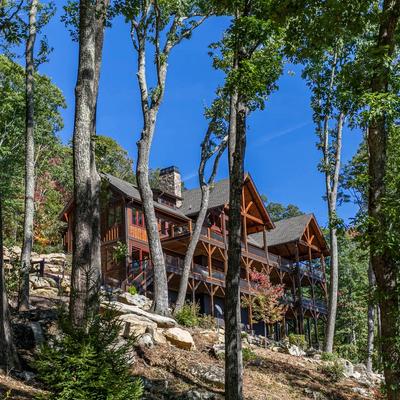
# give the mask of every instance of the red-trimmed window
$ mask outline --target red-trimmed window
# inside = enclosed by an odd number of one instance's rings
[[[136,226],[144,227],[144,218],[143,213],[141,210],[134,208],[132,208],[132,224]]]

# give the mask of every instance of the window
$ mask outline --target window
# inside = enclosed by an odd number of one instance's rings
[[[107,224],[109,228],[113,226],[115,224],[121,224],[122,222],[122,209],[120,205],[116,205],[116,206],[111,205],[108,209]]]
[[[144,219],[142,211],[135,208],[133,208],[132,211],[132,224],[134,225],[143,227],[144,225]]]
[[[122,210],[121,206],[116,206],[115,211],[115,223],[119,224],[122,223]]]
[[[110,227],[114,224],[115,218],[115,209],[112,207],[111,206],[108,210],[108,227]]]
[[[160,233],[163,235],[167,235],[168,233],[168,222],[162,219],[158,219],[158,224]]]

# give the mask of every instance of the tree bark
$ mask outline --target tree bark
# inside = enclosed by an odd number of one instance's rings
[[[2,196],[0,192],[0,297],[1,295],[0,304],[0,368],[4,368],[7,373],[13,369],[19,369],[20,367],[18,356],[13,340],[7,296],[4,269],[4,263],[3,254],[4,250],[3,243],[3,228],[2,205]]]
[[[105,23],[107,15],[107,11],[109,4],[109,0],[96,0],[96,18],[95,27],[96,31],[95,36],[95,64],[94,87],[94,94],[93,94],[95,103],[93,107],[92,126],[91,155],[91,159],[92,197],[92,205],[93,209],[92,218],[92,268],[101,273],[101,236],[100,213],[100,202],[101,180],[96,167],[95,147],[96,145],[95,137],[97,133],[96,129],[97,113],[97,105],[103,49],[105,28]]]
[[[367,371],[372,373],[373,367],[373,359],[374,343],[375,321],[375,312],[374,305],[373,296],[370,295],[368,307],[368,327],[367,350],[367,359],[366,363]],[[372,267],[371,263],[369,263],[368,276],[370,293],[373,293],[375,289],[375,278]]]
[[[333,349],[337,309],[338,279],[339,272],[338,269],[338,247],[336,221],[337,198],[340,174],[342,141],[342,135],[344,119],[344,113],[339,113],[336,131],[336,146],[333,158],[334,167],[333,176],[330,170],[331,160],[329,144],[329,130],[327,124],[324,133],[324,153],[325,173],[326,193],[328,205],[330,245],[330,279],[329,294],[328,313],[326,333],[325,344],[325,351],[331,353]]]
[[[175,306],[174,313],[176,314],[183,306],[186,298],[187,288],[188,281],[194,253],[198,243],[200,236],[202,227],[207,213],[209,200],[210,190],[210,185],[205,185],[201,187],[201,204],[199,213],[197,217],[191,239],[185,254],[183,269],[181,277],[180,282],[177,300]]]
[[[155,118],[151,117],[153,121],[149,129],[142,132],[142,136],[138,143],[137,178],[139,191],[141,196],[150,251],[154,272],[154,294],[152,310],[158,314],[163,315],[169,315],[168,302],[168,285],[163,251],[158,230],[158,225],[153,202],[153,193],[149,181],[149,157],[151,144],[150,138],[152,138],[155,126]]]
[[[105,18],[98,8],[99,4],[109,4],[104,1],[99,1],[93,4],[91,0],[81,0],[80,5],[79,40],[79,61],[77,82],[75,90],[75,114],[73,143],[74,161],[74,192],[75,204],[74,227],[73,261],[70,302],[70,318],[73,325],[78,328],[86,330],[88,320],[98,312],[99,302],[98,296],[99,292],[101,275],[100,252],[100,216],[99,203],[100,181],[95,165],[93,135],[95,131],[96,108],[102,49]]]
[[[229,214],[228,229],[229,233],[228,244],[228,268],[226,278],[225,303],[225,396],[226,400],[238,400],[243,399],[243,372],[241,338],[241,322],[240,289],[241,251],[242,228],[241,205],[243,184],[244,180],[244,162],[246,142],[246,116],[247,112],[245,104],[241,100],[239,95],[236,111],[235,145],[232,157],[232,167],[230,171],[230,183]]]
[[[29,310],[29,274],[31,266],[31,257],[33,241],[34,198],[35,188],[35,166],[34,123],[34,48],[36,37],[36,19],[38,4],[38,0],[32,0],[29,13],[29,35],[27,40],[25,53],[26,63],[26,116],[25,139],[25,194],[24,217],[24,222],[23,243],[21,255],[21,263],[22,279],[19,300],[19,310]]]
[[[214,182],[218,167],[219,161],[226,147],[229,135],[222,139],[221,143],[213,149],[210,149],[210,139],[213,132],[213,125],[216,121],[213,119],[210,123],[206,134],[201,146],[201,158],[199,168],[199,182],[201,190],[201,201],[200,210],[196,219],[195,225],[192,236],[185,254],[184,263],[177,299],[174,311],[174,313],[178,312],[182,307],[185,301],[187,290],[188,281],[194,253],[198,243],[201,234],[201,230],[207,213],[211,186]],[[206,182],[204,177],[207,161],[216,154],[213,165],[212,171],[208,180]]]
[[[382,357],[388,400],[400,400],[400,358],[398,340],[400,333],[399,309],[400,309],[398,290],[398,259],[391,254],[382,243],[381,232],[385,230],[388,223],[382,204],[386,189],[385,180],[387,169],[387,144],[389,131],[385,113],[372,118],[368,127],[369,176],[368,211],[371,222],[368,227],[371,240],[370,247],[370,260],[375,274],[381,312],[382,316],[381,323]],[[396,44],[396,33],[398,26],[400,14],[400,0],[385,0],[383,3],[379,30],[375,52],[378,56],[376,68],[371,81],[371,92],[375,94],[387,93],[391,90],[389,84],[391,71],[387,59],[393,57]]]

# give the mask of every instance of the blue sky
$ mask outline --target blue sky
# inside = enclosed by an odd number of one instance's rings
[[[249,125],[246,160],[246,168],[252,176],[260,192],[266,195],[270,201],[297,204],[304,212],[314,212],[322,225],[326,223],[326,206],[323,200],[324,186],[323,176],[317,171],[317,165],[321,157],[315,145],[316,140],[310,107],[310,93],[300,75],[300,67],[288,66],[278,83],[280,89],[271,95],[264,111],[253,113],[249,119]],[[212,69],[211,61],[208,55],[208,45],[218,40],[228,23],[226,19],[212,18],[195,32],[192,38],[174,49],[170,59],[165,99],[160,110],[150,163],[153,168],[174,165],[178,166],[187,187],[197,186],[197,169],[199,158],[199,146],[207,125],[203,115],[204,106],[211,103],[217,86],[222,82],[223,77],[221,73]],[[136,144],[142,123],[136,74],[136,57],[131,44],[128,27],[122,19],[117,19],[106,33],[98,106],[98,133],[113,137],[127,150],[132,158],[136,160]],[[67,100],[68,108],[63,111],[65,126],[60,135],[66,143],[71,137],[73,128],[74,108],[74,87],[76,82],[78,46],[72,42],[68,32],[59,20],[61,4],[65,0],[60,1],[58,14],[46,29],[49,41],[54,50],[50,57],[50,62],[40,67],[40,72],[49,75],[62,90]],[[349,160],[357,149],[361,136],[359,132],[345,131],[343,153],[344,161]],[[340,208],[340,215],[347,220],[354,215],[355,208],[349,204]],[[226,159],[221,162],[218,177],[222,178],[228,176]]]

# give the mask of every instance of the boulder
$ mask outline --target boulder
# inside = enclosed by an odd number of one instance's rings
[[[32,296],[46,297],[55,298],[53,297],[58,297],[58,289],[50,287],[43,287],[45,288],[40,288],[32,290],[31,295],[32,293]]]
[[[134,314],[126,314],[118,317],[119,320],[123,321],[124,324],[123,333],[124,336],[135,335],[135,336],[144,334],[147,328],[152,327],[150,328],[157,329],[157,324],[145,317],[133,315]]]
[[[35,321],[31,321],[29,324],[30,327],[32,331],[36,347],[37,346],[39,346],[43,344],[45,340],[42,328],[39,322]]]
[[[46,288],[57,288],[57,282],[53,279],[49,277],[41,277],[34,275],[30,275],[29,279],[31,286],[32,284],[33,289]]]
[[[10,257],[16,259],[20,259],[22,250],[21,251],[21,247],[17,246],[14,246],[9,249],[9,251]]]
[[[175,346],[182,349],[189,350],[195,349],[195,344],[191,335],[188,331],[182,329],[177,327],[167,329],[164,333],[165,338],[166,336],[167,341],[171,343]]]
[[[353,389],[352,387],[353,392],[365,397],[369,397],[369,391],[365,388],[358,387],[354,387]]]
[[[202,331],[197,331],[192,334],[197,338],[201,338],[200,339],[209,343],[210,345],[215,343],[218,342],[218,335],[216,331],[212,330],[200,330]]]
[[[347,377],[351,377],[354,373],[354,368],[353,364],[349,361],[345,359],[340,358],[339,357],[338,362],[343,365],[344,369],[344,375]]]
[[[60,281],[60,288],[62,289],[63,293],[68,294],[70,293],[70,281],[67,279],[65,278]]]
[[[357,372],[361,374],[367,374],[367,368],[365,364],[361,363],[354,365],[354,372]]]
[[[39,258],[44,259],[46,264],[50,264],[62,266],[66,261],[66,255],[63,253],[51,253],[49,254],[43,254],[39,255]]]
[[[119,293],[117,298],[119,302],[130,305],[133,305],[146,310],[149,310],[151,306],[151,300],[144,296],[138,294],[134,295],[132,295],[126,292],[124,292],[120,294]]]
[[[209,400],[216,399],[216,395],[213,393],[203,390],[198,390],[192,389],[184,394],[184,395],[179,398],[182,400]]]
[[[144,333],[139,337],[137,341],[137,345],[142,349],[148,349],[153,347],[154,345],[153,339],[151,334],[149,333]]]
[[[151,334],[154,344],[159,345],[163,345],[167,344],[167,342],[166,338],[163,333],[165,332],[163,330],[156,327],[147,327],[145,332]]]
[[[306,354],[302,349],[295,345],[291,345],[286,348],[288,354],[298,357],[305,356]]]
[[[218,344],[214,344],[212,348],[213,353],[217,358],[222,359],[225,357],[225,346],[224,344],[216,343]]]
[[[158,327],[163,328],[170,328],[176,326],[177,322],[173,319],[169,317],[166,317],[151,313],[141,309],[137,306],[125,304],[120,302],[108,302],[106,303],[102,303],[102,308],[113,308],[120,315],[129,314],[133,314],[142,316],[147,318],[156,323]]]
[[[224,369],[214,365],[192,364],[190,368],[190,373],[200,380],[208,384],[222,388],[224,387],[225,374]]]

